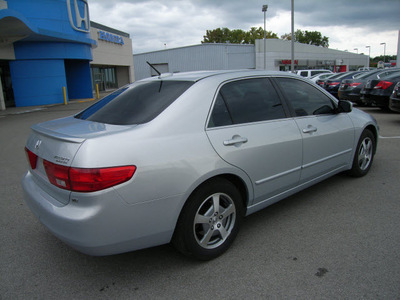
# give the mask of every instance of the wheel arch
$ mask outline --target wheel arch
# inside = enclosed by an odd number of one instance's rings
[[[373,134],[374,138],[374,146],[373,151],[375,155],[377,147],[378,139],[378,131],[376,127],[370,124],[371,125],[369,125],[362,131],[368,130]]]
[[[242,197],[243,207],[246,216],[248,206],[253,196],[253,192],[250,179],[246,178],[242,178],[240,175],[229,172],[222,172],[224,173],[214,174],[205,178],[204,178],[195,184],[184,197],[184,200],[177,215],[175,226],[176,231],[176,226],[184,208],[193,193],[194,193],[203,186],[219,178],[222,178],[229,181],[237,188],[240,193]]]
[[[207,185],[214,185],[213,189],[219,186],[219,184],[223,185],[222,190],[227,187],[226,183],[229,183],[238,189],[234,193],[235,195],[240,194],[242,202],[242,208],[239,208],[240,216],[236,222],[241,223],[241,219],[246,215],[247,205],[252,196],[252,190],[249,190],[244,179],[237,175],[229,173],[222,173],[210,177],[202,181],[187,195],[179,212],[171,239],[171,243],[177,250],[186,255],[195,257],[202,260],[208,260],[220,255],[227,250],[227,248],[231,244],[237,233],[237,228],[231,236],[233,236],[228,243],[228,246],[223,246],[225,243],[221,246],[226,248],[223,250],[219,250],[216,248],[220,253],[207,256],[208,255],[201,254],[192,247],[192,243],[188,242],[187,235],[183,229],[183,224],[187,224],[188,216],[192,214],[183,213],[193,210],[193,202],[189,200],[194,196],[195,204],[199,198],[196,198],[195,193],[199,192],[201,195],[201,189],[203,188],[208,189]],[[206,250],[210,252],[214,250]],[[189,228],[186,225],[185,228]]]
[[[237,188],[241,195],[244,209],[246,211],[249,203],[250,195],[251,194],[247,185],[241,177],[235,174],[229,173],[225,173],[221,174],[215,175],[203,181],[194,188],[192,192],[186,197],[185,204],[191,195],[203,186],[219,178],[225,179],[226,180],[230,182]],[[182,207],[181,211],[184,208]]]

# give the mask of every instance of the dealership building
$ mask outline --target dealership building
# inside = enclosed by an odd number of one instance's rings
[[[264,69],[264,59],[265,61],[265,70],[285,71],[289,71],[291,64],[291,42],[278,39],[267,39],[265,43],[266,45],[264,53],[264,40],[256,40],[255,45],[229,44],[202,44],[137,54],[134,55],[135,73],[136,80],[156,75],[155,71],[146,63],[147,61],[155,66],[161,72],[178,72],[200,70],[256,69]],[[333,71],[340,72],[356,70],[360,67],[368,66],[368,56],[362,54],[358,54],[300,43],[294,43],[295,60],[294,61],[295,69],[329,69]]]
[[[6,1],[0,0],[0,111],[10,106],[31,106],[64,103],[64,99],[91,99],[96,89],[103,90],[114,89],[134,81],[132,50],[132,41],[127,33],[89,21],[89,10],[87,0],[10,0]]]

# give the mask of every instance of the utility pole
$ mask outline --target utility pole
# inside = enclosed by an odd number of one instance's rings
[[[294,70],[294,0],[291,0],[291,71],[292,73],[296,72]]]
[[[264,12],[264,70],[266,70],[266,12],[268,8],[268,5],[263,5],[262,8],[262,12]]]

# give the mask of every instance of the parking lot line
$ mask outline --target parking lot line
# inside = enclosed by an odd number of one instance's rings
[[[400,136],[396,136],[390,137],[379,136],[379,138],[384,139],[400,139]]]

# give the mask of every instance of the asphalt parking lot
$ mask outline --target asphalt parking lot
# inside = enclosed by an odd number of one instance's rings
[[[370,173],[366,177],[355,179],[342,174],[336,176],[246,218],[242,228],[233,246],[226,254],[210,262],[199,262],[183,257],[168,245],[124,254],[105,257],[92,257],[79,253],[65,245],[46,230],[28,209],[23,200],[20,181],[27,167],[27,163],[23,149],[32,124],[73,114],[91,103],[74,103],[66,106],[60,105],[27,112],[23,110],[13,110],[8,114],[0,114],[0,280],[0,299],[246,299],[400,299],[400,156],[400,114],[383,112],[376,108],[364,109],[377,119],[381,129],[377,155]]]

